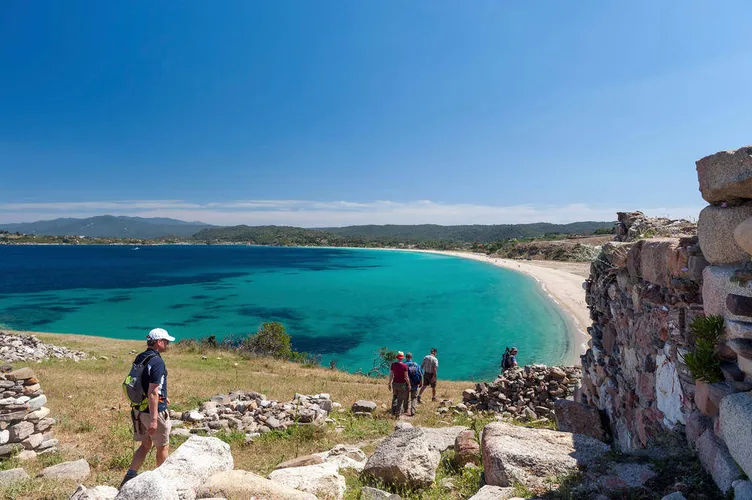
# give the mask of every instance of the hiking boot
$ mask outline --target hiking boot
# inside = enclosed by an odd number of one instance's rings
[[[135,471],[128,470],[120,485],[119,489],[122,489],[125,484],[129,481],[134,478],[139,474]]]
[[[437,401],[437,398],[436,397],[432,397],[432,400],[430,401],[435,402]]]
[[[421,404],[421,396],[417,396],[417,403],[420,404]]]

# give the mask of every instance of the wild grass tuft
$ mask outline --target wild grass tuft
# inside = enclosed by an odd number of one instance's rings
[[[721,361],[717,347],[723,332],[723,317],[712,315],[695,319],[690,327],[696,339],[694,350],[684,356],[684,362],[692,373],[695,379],[708,383],[720,382],[724,379],[720,366]]]

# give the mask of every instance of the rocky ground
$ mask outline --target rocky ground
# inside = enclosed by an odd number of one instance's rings
[[[78,351],[45,343],[40,340],[34,335],[20,334],[13,334],[0,331],[0,361],[7,363],[11,363],[23,361],[38,361],[50,359],[69,359],[74,361],[78,361],[92,358],[88,354]]]

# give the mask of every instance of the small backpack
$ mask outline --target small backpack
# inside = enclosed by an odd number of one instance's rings
[[[413,361],[407,362],[408,369],[408,375],[412,386],[414,387],[421,383],[422,376],[421,369],[419,365]]]
[[[147,396],[143,387],[142,376],[144,370],[148,362],[158,355],[156,353],[148,355],[139,363],[134,362],[130,371],[123,382],[123,390],[130,401],[132,406],[142,405]]]

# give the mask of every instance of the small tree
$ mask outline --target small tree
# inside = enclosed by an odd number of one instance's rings
[[[372,369],[368,373],[369,376],[385,376],[389,371],[392,362],[396,359],[397,351],[391,350],[386,347],[380,347],[374,354],[373,365]]]
[[[712,315],[705,317],[701,317],[694,320],[690,327],[695,336],[695,343],[694,350],[686,354],[683,360],[696,379],[710,384],[724,380],[720,366],[721,362],[717,347],[723,333],[724,318],[720,316]]]
[[[253,353],[278,358],[289,359],[292,355],[291,340],[289,334],[286,333],[285,328],[280,322],[265,322],[255,334],[245,339],[242,347]]]

